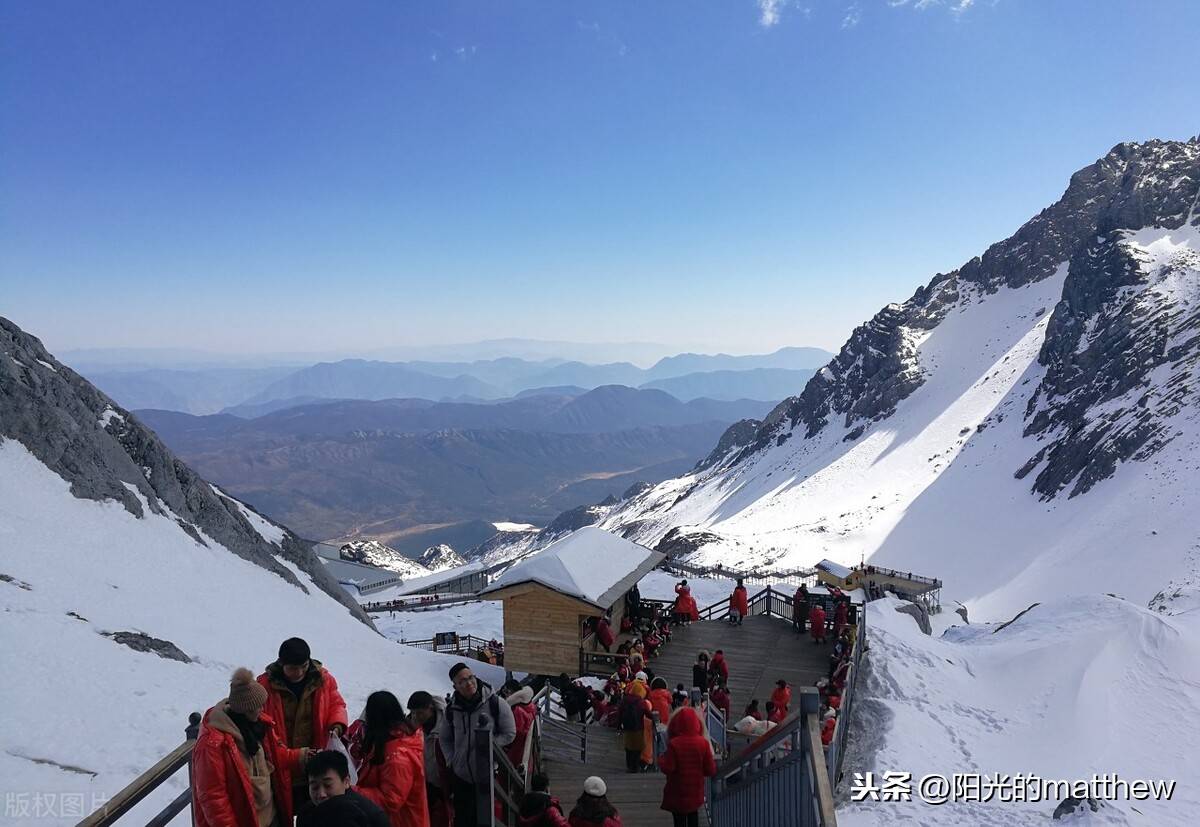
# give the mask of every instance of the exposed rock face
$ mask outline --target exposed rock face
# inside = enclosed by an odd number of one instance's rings
[[[1120,461],[1147,459],[1174,437],[1165,420],[1195,402],[1200,355],[1200,302],[1195,291],[1200,275],[1200,251],[1172,243],[1173,238],[1200,238],[1200,142],[1182,145],[1154,142],[1135,148],[1124,144],[1113,151],[1126,161],[1126,171],[1085,243],[1073,253],[1062,298],[1052,314],[1039,360],[1048,371],[1028,406],[1026,434],[1050,438],[1027,472],[1046,459],[1032,486],[1045,500],[1070,487],[1070,497],[1085,492],[1101,480],[1112,475]],[[1143,228],[1159,228],[1177,233],[1146,233]]]
[[[703,470],[718,464],[733,451],[743,448],[753,443],[763,422],[753,419],[743,419],[730,426],[722,435],[717,445],[709,455],[698,463],[695,470]],[[633,493],[641,493],[651,487],[647,485],[642,490]],[[622,499],[629,499],[628,495]]]
[[[265,539],[234,504],[216,494],[210,485],[172,455],[152,431],[69,368],[59,362],[34,338],[6,319],[0,317],[0,437],[16,440],[67,482],[76,497],[95,500],[115,500],[137,517],[143,517],[146,510],[173,519],[196,541],[206,545],[209,537],[239,556],[279,576],[298,588],[306,589],[278,557],[297,565],[324,591],[335,598],[364,623],[371,621],[332,579],[313,553],[311,545],[287,532],[278,546]]]
[[[431,572],[436,572],[459,567],[467,563],[449,544],[440,544],[428,548],[422,555],[420,559],[421,564]]]
[[[1200,355],[1200,304],[1195,288],[1200,262],[1194,242],[1190,250],[1138,233],[1152,227],[1183,234],[1200,232],[1200,138],[1185,142],[1154,141],[1118,145],[1100,160],[1074,174],[1063,197],[1004,240],[950,274],[939,274],[904,303],[889,305],[854,331],[841,352],[810,381],[802,393],[781,403],[765,419],[752,438],[727,432],[729,444],[746,443],[737,453],[714,451],[700,469],[734,465],[795,436],[811,438],[837,418],[848,430],[845,440],[857,439],[869,423],[887,418],[924,380],[914,346],[922,333],[935,327],[966,294],[984,299],[1001,287],[1016,288],[1048,278],[1066,261],[1068,270],[1061,302],[1054,308],[1039,361],[1048,369],[1028,408],[1026,434],[1044,441],[1030,461],[1014,471],[1019,478],[1037,470],[1032,489],[1047,499],[1068,488],[1072,497],[1112,474],[1119,462],[1146,459],[1173,437],[1162,421],[1186,405],[1194,404]],[[1150,374],[1160,373],[1152,388]]]
[[[916,603],[908,602],[896,607],[896,612],[907,614],[914,618],[922,632],[926,635],[930,635],[932,631],[932,627],[929,619],[928,612],[924,606]]]
[[[141,652],[153,653],[162,658],[191,664],[192,659],[170,641],[161,640],[139,632],[117,632],[103,634],[115,642]]]
[[[407,557],[400,552],[376,540],[355,541],[342,545],[339,550],[339,555],[342,559],[397,572],[407,577],[420,577],[431,573],[425,566]]]
[[[656,551],[666,554],[669,559],[684,558],[711,542],[721,539],[712,533],[685,527],[676,527],[667,533],[655,547]]]

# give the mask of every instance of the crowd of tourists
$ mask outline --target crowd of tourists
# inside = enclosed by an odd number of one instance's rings
[[[474,827],[489,820],[492,762],[476,760],[498,744],[514,767],[524,768],[528,738],[537,715],[531,687],[508,682],[497,693],[461,661],[448,670],[452,690],[443,697],[426,691],[413,692],[404,702],[386,689],[372,693],[358,716],[351,720],[336,681],[299,637],[282,642],[276,659],[257,676],[244,667],[233,674],[228,695],[204,714],[193,754],[193,806],[197,827],[427,827]],[[720,709],[722,721],[733,721],[729,682],[731,666],[722,650],[698,652],[688,684],[654,674],[653,661],[675,626],[698,621],[697,605],[685,579],[676,586],[676,600],[662,616],[641,602],[634,588],[619,627],[623,640],[613,653],[617,668],[600,690],[563,674],[555,681],[568,719],[592,719],[619,731],[628,773],[661,772],[665,777],[662,806],[679,826],[695,825],[704,802],[705,780],[717,770],[708,730],[708,705]],[[818,681],[823,743],[828,747],[834,735],[854,645],[847,597],[832,588],[834,619],[827,625],[823,603],[800,586],[793,599],[793,624],[797,633],[810,632],[816,645],[825,642],[831,624],[833,641],[827,676]],[[522,827],[621,827],[621,816],[607,798],[607,783],[597,775],[587,779],[570,813],[549,792],[549,778],[534,771],[515,817]],[[751,698],[734,729],[749,736],[764,736],[791,714],[792,688],[780,678],[764,706]],[[740,626],[749,611],[746,589],[740,578],[729,601],[729,621]],[[608,614],[594,626],[598,644],[610,652],[618,636]]]

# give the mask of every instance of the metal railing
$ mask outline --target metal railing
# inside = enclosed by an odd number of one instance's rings
[[[500,824],[506,827],[516,827],[522,797],[528,792],[532,776],[542,769],[542,722],[540,713],[533,720],[524,745],[519,765],[513,765],[505,749],[491,741],[491,758],[493,767],[490,805],[487,813],[493,817],[491,824]],[[550,689],[548,684],[531,701],[538,709]]]
[[[734,580],[740,578],[748,583],[757,584],[781,583],[797,587],[802,584],[810,586],[817,584],[817,569],[812,567],[775,571],[749,570],[743,571],[726,567],[722,565],[703,567],[673,560],[659,566],[661,570],[682,572],[691,576],[709,578],[720,578]]]
[[[189,723],[185,730],[185,741],[174,749],[109,800],[101,807],[80,822],[78,827],[109,827],[186,766],[188,773],[188,787],[148,822],[146,827],[163,827],[192,803],[191,767],[190,760],[199,732],[201,717],[199,713],[193,712],[189,717]]]
[[[826,759],[831,787],[835,790],[841,778],[841,770],[848,738],[849,724],[855,693],[856,684],[867,643],[866,638],[866,625],[865,620],[856,624],[855,631],[855,640],[845,681],[841,696],[841,705],[837,715],[833,738],[829,746]]]
[[[503,648],[493,650],[493,642],[503,646],[501,642],[482,638],[469,633],[465,635],[454,633],[452,638],[444,635],[437,635],[428,639],[400,640],[400,644],[442,654],[452,654],[465,655],[472,652],[485,651],[490,651],[497,656],[497,665],[502,665],[503,657]]]
[[[815,689],[803,686],[800,690],[800,709],[733,757],[719,764],[716,776],[708,781],[708,804],[710,824],[714,827],[737,827],[751,824],[759,827],[836,827],[832,790],[819,733],[819,697]]]
[[[560,694],[548,683],[535,698],[540,724],[540,736],[543,741],[560,747],[565,754],[572,755],[578,753],[580,761],[586,763],[587,753],[588,725],[594,721],[593,712],[590,706],[584,710],[578,725],[568,721],[565,707]]]

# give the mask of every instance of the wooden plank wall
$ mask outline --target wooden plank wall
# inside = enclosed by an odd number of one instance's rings
[[[579,671],[580,628],[580,603],[539,587],[532,590],[506,598],[503,602],[505,665],[507,669],[556,676],[563,672],[574,675]]]

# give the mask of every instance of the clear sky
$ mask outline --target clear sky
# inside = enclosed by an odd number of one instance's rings
[[[855,324],[1007,235],[1059,196],[1071,174],[1123,140],[1190,137],[1200,132],[1199,3],[1194,0],[737,0],[706,2],[71,2],[0,0],[0,310],[52,347],[184,347],[233,352],[358,349],[512,336],[590,341],[650,341],[734,352],[759,352],[785,345],[839,346]]]

